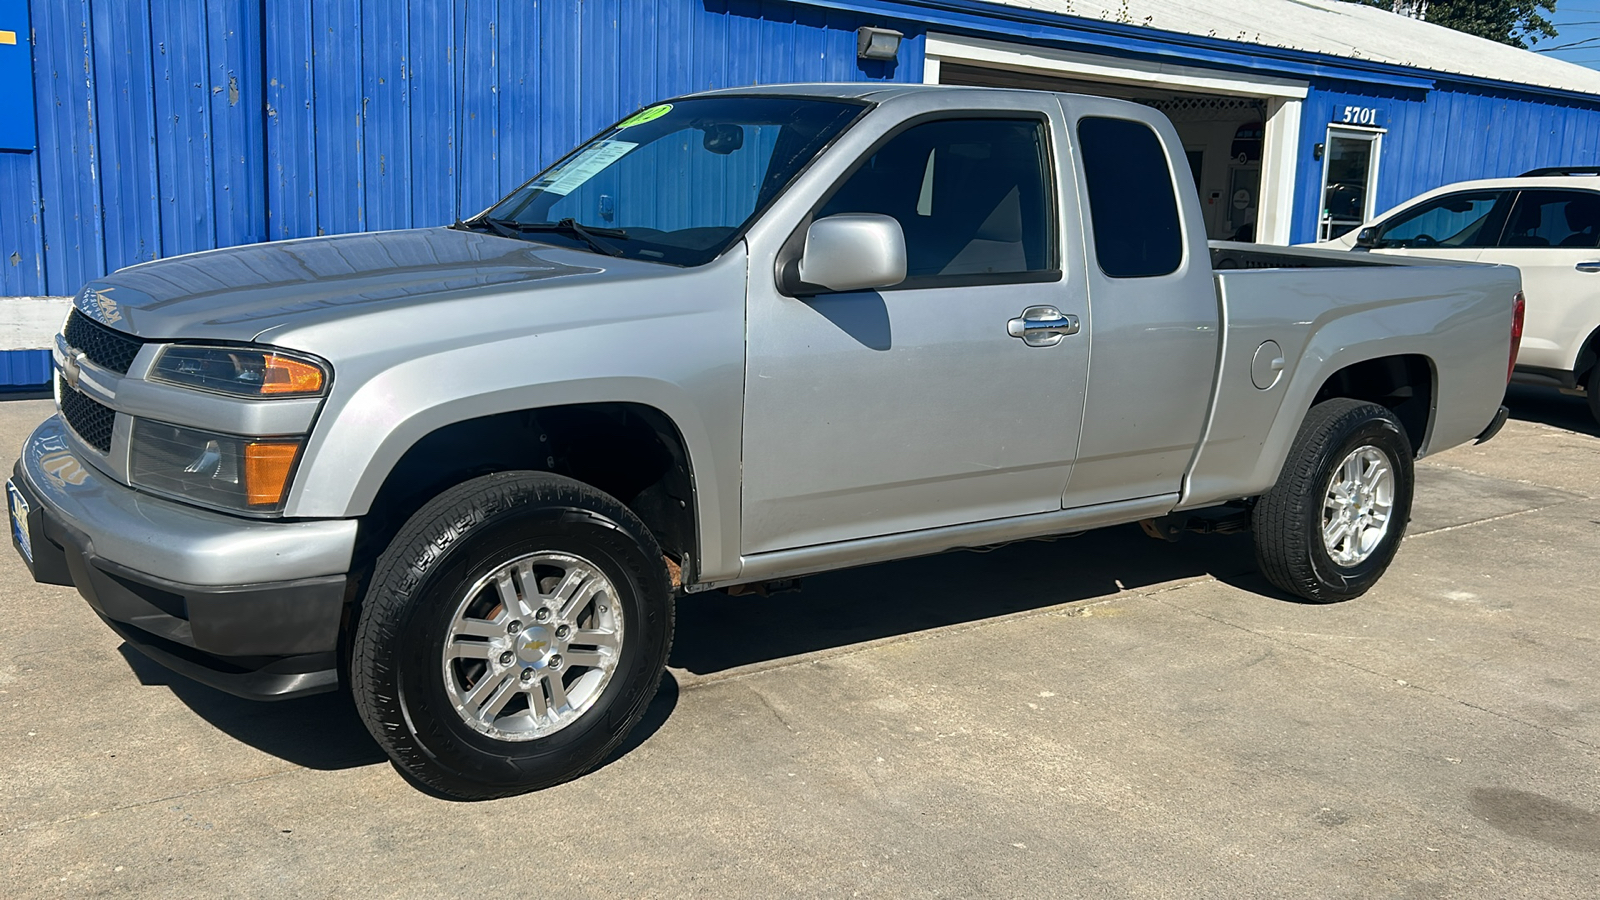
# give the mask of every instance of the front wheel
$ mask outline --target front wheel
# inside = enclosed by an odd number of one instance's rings
[[[621,502],[580,482],[546,473],[512,472],[480,477],[447,491],[414,514],[377,563],[355,634],[350,683],[364,722],[388,755],[405,773],[442,794],[463,799],[487,799],[538,789],[576,777],[600,763],[641,719],[664,671],[672,633],[674,604],[657,542]]]
[[[1331,603],[1359,597],[1374,585],[1392,561],[1408,524],[1413,492],[1412,448],[1401,424],[1387,408],[1371,403],[1342,398],[1321,402],[1309,411],[1276,484],[1260,498],[1253,512],[1257,562],[1264,576],[1278,588],[1314,603]]]

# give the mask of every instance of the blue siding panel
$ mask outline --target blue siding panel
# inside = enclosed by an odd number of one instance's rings
[[[31,388],[41,388],[47,386],[51,380],[52,372],[52,360],[50,350],[0,350],[0,390],[8,388],[13,390]]]
[[[35,38],[33,74],[37,151],[0,154],[0,296],[76,293],[85,280],[141,260],[267,239],[441,224],[477,212],[610,123],[655,100],[709,88],[800,81],[921,81],[928,29],[1118,55],[1310,79],[1295,195],[1295,240],[1315,236],[1322,165],[1311,152],[1344,105],[1378,106],[1386,133],[1374,197],[1380,210],[1436,185],[1469,178],[1513,174],[1539,165],[1600,163],[1600,99],[1510,86],[1200,37],[1175,39],[1147,29],[959,0],[283,0],[28,0]],[[864,23],[898,28],[906,34],[898,61],[858,62],[854,30]]]
[[[459,34],[455,5],[443,3],[411,3],[408,18],[409,46],[406,69],[412,127],[407,139],[412,168],[409,174],[411,222],[439,223],[453,220],[458,204],[456,104],[459,93],[459,55],[454,49]]]
[[[37,153],[0,152],[0,296],[18,296],[41,295],[45,293],[43,233],[41,227],[38,157]]]
[[[190,0],[152,0],[150,22],[152,41],[157,53],[154,62],[152,103],[161,138],[158,142],[158,160],[162,255],[169,256],[218,247],[213,185],[216,174],[211,164],[208,115],[209,43],[206,39],[206,8]],[[61,293],[75,292],[77,286],[68,286]]]
[[[106,265],[112,269],[160,257],[162,245],[155,111],[149,101],[153,89],[149,0],[131,0],[123,3],[94,3],[92,24],[95,56],[95,115],[99,136],[101,193],[106,209],[121,211],[104,219]]]
[[[1312,156],[1314,145],[1325,142],[1328,124],[1337,122],[1346,105],[1378,108],[1380,124],[1385,130],[1375,193],[1375,210],[1382,212],[1422,192],[1453,182],[1482,178],[1509,177],[1539,166],[1600,164],[1600,97],[1593,104],[1551,99],[1536,100],[1506,92],[1465,89],[1447,84],[1425,91],[1339,81],[1314,82],[1304,105],[1293,239],[1297,242],[1316,239],[1323,164]]]
[[[269,239],[283,239],[315,233],[316,223],[316,173],[314,90],[312,71],[312,0],[273,0],[265,4],[264,57],[267,76],[264,88],[265,116],[265,188]]]
[[[317,205],[316,234],[364,231],[365,184],[363,104],[361,91],[364,61],[358,49],[363,41],[362,18],[358,7],[343,0],[318,0],[312,7],[312,41],[313,108],[315,116],[314,141],[317,165],[314,173],[300,172],[300,177],[315,181]]]
[[[35,86],[41,202],[41,220],[47,286],[78,285],[104,270],[104,243],[96,152],[96,106],[91,85],[94,73],[89,11],[87,0],[60,0],[49,3],[36,3],[32,8],[36,42]]]
[[[262,0],[206,0],[207,78],[205,85],[213,197],[216,214],[216,245],[226,246],[263,241],[267,238],[262,160],[263,141],[262,44],[260,30]]]

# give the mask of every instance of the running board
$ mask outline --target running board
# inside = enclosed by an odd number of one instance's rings
[[[1025,516],[985,521],[751,555],[741,558],[742,566],[738,577],[687,586],[689,593],[748,583],[778,581],[816,573],[962,549],[972,549],[1135,522],[1167,514],[1177,504],[1179,495],[1174,493]]]

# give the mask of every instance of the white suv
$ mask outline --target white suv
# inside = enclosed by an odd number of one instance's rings
[[[1513,381],[1559,388],[1569,394],[1586,395],[1591,413],[1600,421],[1600,255],[1600,167],[1538,169],[1519,177],[1455,183],[1427,192],[1388,211],[1364,227],[1317,246],[1410,256],[1420,256],[1510,264],[1521,269],[1526,301],[1526,319]]]

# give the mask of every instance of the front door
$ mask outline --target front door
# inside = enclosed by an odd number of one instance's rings
[[[1600,193],[1576,190],[1532,189],[1519,192],[1497,248],[1483,253],[1481,261],[1515,265],[1520,269],[1526,302],[1525,326],[1517,361],[1519,365],[1567,371],[1571,371],[1580,350],[1600,320],[1596,312],[1596,298],[1600,298]]]
[[[1418,204],[1374,226],[1369,240],[1374,252],[1389,255],[1445,259],[1462,262],[1477,261],[1485,250],[1495,246],[1504,227],[1515,192],[1501,189],[1484,189],[1444,194]]]
[[[907,242],[908,278],[898,288],[794,298],[752,289],[748,320],[741,552],[750,554],[1056,510],[1077,449],[1088,368],[1089,316],[1081,260],[1066,264],[1055,191],[1060,139],[1045,116],[1023,111],[1000,118],[955,114],[910,126],[878,143],[813,214],[879,213],[899,220]],[[1011,336],[1029,310],[1029,319],[1076,318],[1078,333]]]

